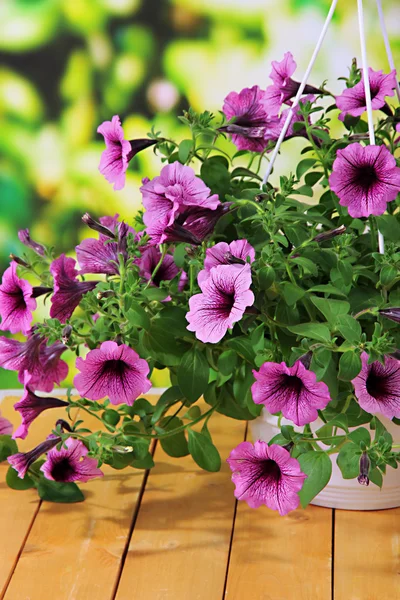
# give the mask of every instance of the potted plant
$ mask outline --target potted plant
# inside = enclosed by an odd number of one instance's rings
[[[395,73],[368,72],[377,118],[374,144],[362,116],[366,109],[363,73],[354,60],[341,94],[335,98],[326,88],[301,85],[292,78],[296,65],[289,51],[280,62],[272,62],[271,85],[264,91],[257,86],[227,95],[220,115],[187,111],[180,119],[187,127],[189,137],[177,143],[152,130],[147,139],[126,141],[118,115],[98,127],[106,142],[99,169],[116,190],[123,188],[129,161],[150,145],[164,163],[157,177],[142,180],[143,208],[132,227],[117,215],[95,219],[86,213],[82,219],[94,233],[76,247],[76,258],[55,254],[22,230],[18,237],[29,250],[22,256],[13,256],[0,285],[1,329],[25,338],[0,337],[0,367],[17,370],[25,391],[15,406],[23,421],[15,432],[5,420],[0,421],[0,456],[11,464],[6,480],[12,488],[37,487],[42,499],[77,501],[83,499],[77,483],[102,475],[101,465],[148,469],[154,465],[149,443],[157,438],[166,452],[176,458],[189,454],[201,468],[216,472],[222,463],[207,426],[215,413],[251,422],[255,440],[240,443],[228,457],[237,498],[255,507],[265,504],[283,514],[312,501],[344,507],[373,508],[400,505],[398,466],[399,459],[400,389],[399,331],[400,307],[400,172],[395,156],[399,143],[400,113],[386,103],[397,85]],[[281,142],[294,137],[304,140],[299,160],[273,186],[262,177],[263,159],[277,154]],[[64,405],[66,413],[40,445],[26,453],[18,452],[16,440],[27,437],[30,424],[44,411]],[[171,384],[154,405],[142,397],[151,387],[149,376],[153,369],[168,369]],[[76,353],[75,395],[70,392],[64,401],[52,389],[63,382],[69,369],[62,356],[67,349]],[[346,488],[330,484],[333,463],[344,480],[351,479],[358,490],[346,507]],[[69,419],[73,407],[98,419],[99,430],[89,431],[84,422]],[[45,296],[50,317],[32,324],[38,296]],[[380,506],[368,504],[367,485],[383,489]],[[238,149],[232,156],[219,146],[220,137],[229,137]],[[385,499],[384,473],[390,474],[394,483]]]

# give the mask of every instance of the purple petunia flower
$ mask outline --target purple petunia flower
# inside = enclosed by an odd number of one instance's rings
[[[1,412],[0,414],[0,435],[11,435],[13,430],[13,424],[6,418],[1,416]]]
[[[41,256],[45,256],[45,247],[31,239],[29,229],[18,230],[18,237],[21,242],[26,246],[30,248],[34,251]]]
[[[178,161],[163,167],[159,176],[145,182],[140,189],[143,197],[143,204],[146,210],[143,217],[146,228],[146,233],[153,238],[158,239],[157,243],[163,243],[168,238],[164,230],[172,225],[178,217],[189,210],[200,209],[215,210],[221,204],[216,194],[210,196],[210,190],[200,178],[196,177],[195,173],[191,167],[181,165]]]
[[[223,111],[227,119],[234,119],[234,123],[222,127],[220,130],[231,134],[233,142],[239,150],[246,150],[258,152],[262,152],[268,144],[268,139],[274,138],[279,127],[279,118],[275,115],[271,115],[268,111],[268,106],[266,102],[266,93],[257,86],[250,88],[244,88],[240,93],[232,92],[224,99]]]
[[[251,306],[254,302],[254,293],[250,291],[251,279],[251,265],[221,265],[211,269],[209,276],[205,281],[198,281],[202,292],[193,296],[189,300],[190,310],[185,317],[189,323],[187,330],[195,332],[197,338],[203,342],[217,343],[223,338],[228,329],[232,328],[234,324],[241,319],[247,306]]]
[[[3,275],[2,282],[0,286],[0,315],[1,317],[0,330],[8,330],[12,333],[22,332],[25,336],[31,328],[32,318],[32,311],[36,309],[37,302],[32,296],[33,289],[29,282],[17,277],[16,263],[12,262],[9,268],[7,268]]]
[[[139,267],[139,272],[145,281],[150,281],[153,273],[161,258],[161,252],[155,247],[153,246],[144,250],[141,257],[138,259],[137,263]],[[151,282],[153,286],[159,287],[162,281],[169,281],[175,278],[179,274],[180,270],[175,263],[172,254],[166,254],[161,265],[157,271]],[[187,275],[183,272],[180,279],[179,288],[181,290],[187,280]]]
[[[280,412],[298,426],[307,424],[317,419],[318,415],[317,409],[324,409],[331,400],[327,385],[322,382],[317,382],[315,373],[307,369],[299,359],[290,368],[284,363],[265,362],[258,371],[252,371],[256,381],[251,387],[253,400],[257,404],[262,404],[273,414]]]
[[[49,438],[27,453],[17,453],[8,457],[7,460],[10,465],[17,471],[19,478],[23,479],[25,476],[30,466],[44,454],[56,446],[61,441],[61,437],[52,436]]]
[[[368,365],[368,354],[363,352],[361,356],[362,364],[362,369],[358,376],[352,381],[355,390],[355,394],[361,407],[366,411],[370,413],[380,413],[391,419],[394,417],[400,417],[400,360],[388,357],[385,358],[385,363],[383,366],[378,360]]]
[[[142,394],[148,392],[151,387],[151,383],[147,378],[149,367],[146,361],[140,358],[136,352],[125,344],[120,345],[112,341],[102,342],[100,348],[92,350],[86,355],[85,359],[78,357],[76,361],[76,366],[80,373],[74,377],[74,384],[81,396],[93,400],[99,400],[107,396],[112,404],[119,404],[124,403],[132,406],[135,400]]]
[[[339,118],[342,122],[347,114],[356,117],[361,116],[367,110],[366,103],[364,80],[363,75],[361,81],[353,87],[345,89],[342,94],[336,97],[336,102],[337,108],[341,110]],[[375,71],[371,68],[368,68],[372,105],[372,109],[376,110],[385,106],[385,96],[394,96],[394,91],[396,84],[396,71],[392,70],[389,74],[383,74],[383,71]]]
[[[290,51],[286,52],[282,61],[272,61],[272,70],[270,74],[273,84],[267,88],[265,95],[265,100],[269,114],[277,114],[281,111],[282,104],[291,104],[290,99],[296,95],[300,86],[299,82],[294,81],[291,77],[295,71],[297,66]],[[309,85],[305,85],[304,94],[317,94],[322,93],[318,89]]]
[[[41,466],[41,470],[47,479],[59,482],[76,482],[74,481],[86,482],[94,478],[103,476],[103,472],[97,467],[98,462],[96,459],[87,457],[88,450],[82,441],[72,438],[68,438],[59,450],[54,447],[48,452],[46,462]]]
[[[262,441],[256,441],[254,445],[249,442],[242,442],[232,450],[227,461],[233,473],[232,480],[235,484],[235,498],[246,501],[251,508],[257,508],[264,505],[271,509],[279,511],[280,515],[285,515],[299,506],[299,498],[298,493],[302,487],[307,475],[302,472],[298,460],[291,457],[289,452],[284,448],[275,444],[269,445]]]
[[[136,234],[135,230],[125,223],[118,221],[118,213],[113,217],[101,217],[99,220],[101,225],[105,227],[109,230],[111,235],[115,236],[117,240],[112,239],[101,232],[98,239],[88,238],[82,241],[76,248],[76,252],[81,274],[93,273],[99,273],[112,275],[119,274],[119,256],[122,255],[125,262],[128,256],[126,247],[128,233]]]
[[[145,139],[141,139],[128,141],[124,139],[124,135],[119,116],[114,115],[111,121],[105,121],[98,127],[97,132],[104,136],[106,148],[102,154],[99,167],[99,170],[110,183],[114,183],[114,190],[121,190],[125,185],[126,173],[129,162],[137,153],[144,149],[157,143],[157,140]]]
[[[232,140],[239,150],[247,150],[261,152],[265,150],[269,143],[277,141],[285,122],[289,109],[283,110],[279,116],[275,112],[272,114],[265,91],[260,90],[257,85],[250,89],[246,88],[239,93],[232,92],[226,97],[223,110],[227,118],[234,119],[234,123],[223,126],[219,130],[231,134]],[[284,139],[303,135],[304,131],[294,131],[294,123],[304,121],[298,106],[294,111],[291,122]],[[299,102],[313,101],[315,96],[306,96]]]
[[[204,281],[207,279],[212,268],[220,265],[239,264],[245,264],[248,257],[251,264],[255,259],[255,250],[249,243],[247,240],[235,240],[229,244],[225,242],[220,242],[214,245],[213,247],[206,250],[206,256],[204,262],[204,269],[198,275],[198,282]]]
[[[53,408],[68,406],[68,402],[61,400],[62,399],[47,397],[43,398],[38,396],[30,389],[29,384],[32,376],[28,374],[25,377],[25,381],[24,392],[21,400],[14,405],[14,409],[19,412],[22,418],[22,422],[21,424],[14,433],[13,437],[14,439],[18,438],[25,439],[28,434],[29,425],[44,411],[48,409]]]
[[[54,279],[54,293],[51,299],[50,317],[58,319],[61,323],[65,323],[71,316],[76,307],[78,306],[84,294],[94,289],[99,282],[97,281],[79,281],[77,278],[78,272],[75,268],[76,261],[72,258],[67,258],[63,253],[59,258],[53,261],[49,267]]]
[[[396,166],[396,160],[384,145],[380,146],[371,145],[365,147],[358,143],[353,143],[343,149],[337,151],[337,157],[333,164],[333,170],[329,179],[330,187],[340,199],[339,204],[348,208],[349,215],[354,218],[365,217],[372,215],[380,215],[385,212],[387,203],[395,199],[400,190],[400,168]]]
[[[60,358],[62,353],[66,350],[66,346],[60,343],[56,343],[46,347],[44,338],[37,334],[31,334],[25,342],[21,342],[10,338],[0,337],[0,367],[9,370],[19,371],[18,378],[22,384],[25,380],[26,372],[32,376],[30,383],[30,389],[39,390],[45,392],[51,392],[55,383],[59,385],[68,373],[68,365]]]

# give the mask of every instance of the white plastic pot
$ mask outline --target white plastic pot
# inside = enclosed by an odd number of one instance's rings
[[[352,510],[376,510],[400,507],[400,468],[394,469],[388,466],[386,474],[383,479],[383,485],[382,489],[371,483],[368,487],[359,484],[356,479],[344,480],[336,463],[337,454],[330,456],[332,463],[332,476],[327,486],[313,499],[312,504],[325,507]],[[281,431],[278,427],[278,418],[264,409],[260,417],[249,423],[253,440],[260,440],[268,442]],[[382,415],[378,415],[380,420],[393,437],[394,443],[400,443],[400,427],[395,424]],[[319,419],[310,425],[314,431],[323,425],[322,421]],[[289,421],[282,418],[281,425],[294,425]],[[368,423],[362,426],[368,428]]]

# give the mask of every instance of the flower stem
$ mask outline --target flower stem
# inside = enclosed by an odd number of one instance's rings
[[[154,269],[148,282],[144,289],[146,290],[150,285],[154,279],[154,278],[161,266],[168,250],[168,246],[165,244],[161,244],[160,246],[161,252],[161,256],[155,268]]]

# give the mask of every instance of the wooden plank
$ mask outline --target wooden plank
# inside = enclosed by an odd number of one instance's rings
[[[250,508],[243,502],[239,502],[237,512],[226,589],[225,600],[242,600],[246,598],[253,600],[331,600],[331,554],[332,532],[332,510],[311,506],[304,510],[299,509],[282,518],[277,512],[262,507],[256,510]]]
[[[245,424],[219,415],[214,415],[209,423],[214,442],[221,454],[223,465],[220,473],[207,473],[199,469],[190,457],[174,459],[167,456],[158,444],[156,451],[156,466],[150,473],[115,600],[221,600],[223,594],[235,505],[229,468],[225,461],[231,449],[244,439]]]
[[[335,557],[334,600],[374,600],[378,598],[394,600],[400,600],[400,509],[377,511],[335,511]]]
[[[36,490],[18,491],[10,490],[5,482],[6,473],[9,467],[8,463],[1,463],[0,469],[0,598],[2,598],[17,561],[26,537],[38,510],[40,502]],[[26,440],[18,440],[18,446],[21,451],[27,451],[45,439],[52,429],[57,419],[65,415],[65,411],[60,408],[45,412],[31,425],[29,435]],[[20,416],[12,407],[19,399],[14,397],[6,397],[0,404],[1,414],[12,422],[16,428],[20,422]]]
[[[81,486],[86,498],[84,503],[67,505],[43,502],[30,532],[5,596],[5,600],[42,600],[49,597],[49,593],[59,600],[73,600],[84,599],[108,600],[112,598],[121,563],[129,536],[131,523],[135,513],[145,475],[143,471],[131,469],[118,472],[103,465],[105,477],[91,481]],[[98,423],[88,417],[84,422],[97,429]]]

